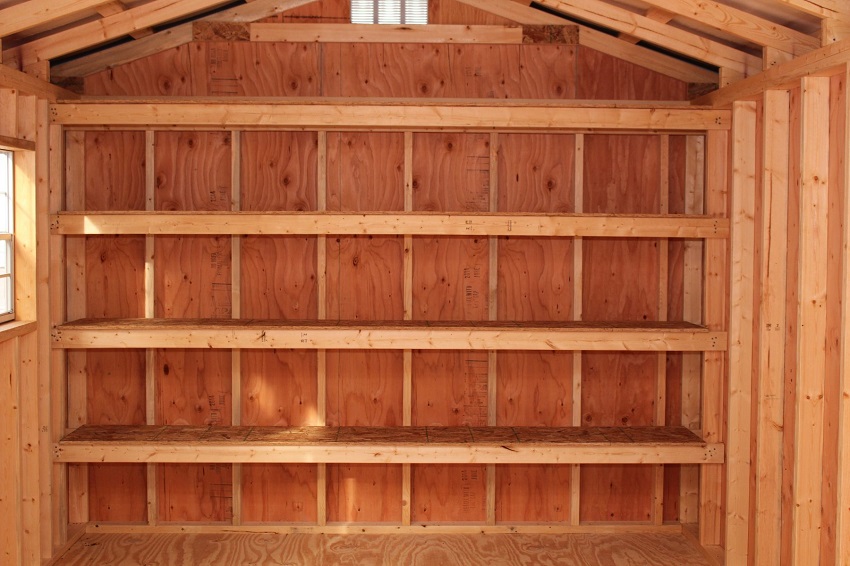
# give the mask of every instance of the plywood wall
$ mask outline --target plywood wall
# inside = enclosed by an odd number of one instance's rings
[[[84,158],[85,170],[75,174],[86,190],[78,208],[127,210],[145,208],[145,175],[155,210],[444,211],[655,213],[685,208],[686,162],[699,146],[673,136],[419,133],[157,132],[91,132],[70,134],[67,147]],[[668,241],[440,237],[395,236],[326,237],[153,237],[154,316],[366,320],[649,320],[682,318],[684,243]],[[679,423],[681,419],[681,357],[652,354],[413,351],[223,351],[163,350],[148,356],[140,350],[112,365],[107,351],[86,362],[87,394],[83,418],[90,422],[145,423],[145,406],[153,403],[153,422],[167,424],[326,425],[472,425],[587,426]],[[293,465],[159,466],[153,476],[142,467],[89,467],[89,520],[146,521],[145,490],[155,493],[158,521],[327,523],[657,521],[678,519],[681,469],[631,466],[508,466]],[[685,99],[687,85],[584,48],[563,45],[277,44],[198,42],[85,78],[87,94],[177,95]],[[86,282],[111,291],[87,294],[86,313],[91,316],[143,316],[145,238],[89,238],[84,245]],[[284,17],[307,21],[340,17],[325,1],[320,12],[307,8]],[[145,372],[154,372],[154,399],[146,399]],[[405,409],[402,388],[408,370],[411,384],[410,407]],[[445,2],[440,18],[458,18]],[[405,282],[405,262],[412,262],[411,279]]]

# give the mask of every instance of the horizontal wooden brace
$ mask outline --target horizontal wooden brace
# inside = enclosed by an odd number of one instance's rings
[[[452,523],[448,522],[430,523],[413,523],[409,525],[358,522],[351,524],[335,524],[319,525],[266,522],[255,524],[234,525],[217,523],[190,523],[144,525],[136,523],[93,522],[86,525],[86,532],[90,534],[128,534],[140,536],[159,534],[230,534],[234,533],[289,534],[360,534],[381,535],[404,534],[600,534],[622,534],[683,533],[681,523],[669,523],[658,525],[633,522],[625,523],[608,522],[573,525],[562,523],[515,523],[488,525],[477,523]]]
[[[308,101],[301,99],[259,99],[234,102],[185,99],[181,101],[133,102],[121,101],[52,104],[50,108],[52,123],[70,126],[136,127],[145,129],[216,128],[371,131],[438,131],[451,130],[470,131],[605,130],[628,131],[685,131],[728,130],[731,122],[731,113],[724,110],[704,109],[683,105],[652,106],[646,105],[604,105],[589,103],[524,103],[509,101],[497,105],[484,101],[433,100],[369,99],[328,99]]]
[[[301,24],[252,23],[247,25],[250,40],[257,42],[307,42],[330,43],[452,43],[491,44],[521,44],[524,38],[523,30],[520,26],[492,25],[385,25],[351,24]]]
[[[96,426],[86,425],[73,432],[54,446],[54,459],[61,462],[158,463],[355,463],[544,464],[570,464],[579,463],[626,464],[722,463],[724,455],[721,445],[707,444],[685,427],[571,427],[553,428],[531,427],[228,427],[148,426]]]
[[[54,234],[68,235],[137,234],[170,235],[340,235],[374,234],[379,235],[426,235],[523,236],[679,238],[727,238],[729,234],[729,219],[684,215],[620,215],[554,214],[548,215],[515,213],[493,214],[392,213],[360,214],[327,212],[315,213],[290,212],[272,213],[237,212],[112,212],[108,213],[66,212],[51,217],[51,229]]]
[[[35,151],[36,146],[35,141],[0,135],[0,150],[13,151]]]
[[[255,349],[278,348],[301,349],[480,350],[574,351],[579,350],[626,351],[721,351],[727,348],[726,332],[710,331],[700,326],[684,322],[565,322],[553,323],[466,322],[456,323],[415,321],[407,322],[240,320],[216,319],[86,319],[58,325],[53,331],[53,345],[58,348],[234,348]]]

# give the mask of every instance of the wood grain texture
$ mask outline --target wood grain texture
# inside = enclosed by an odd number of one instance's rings
[[[86,132],[85,137],[84,187],[73,187],[83,191],[85,208],[92,210],[143,210],[145,206],[145,163],[144,132]],[[85,238],[85,306],[88,317],[144,316],[144,237],[89,236]],[[87,424],[145,424],[145,359],[143,350],[106,350],[102,352],[89,351],[84,354],[86,361]],[[146,519],[145,472],[144,465],[92,465],[88,467],[88,506],[90,520],[115,521],[142,521]]]
[[[604,566],[622,566],[627,564],[701,566],[710,564],[682,534],[489,535],[433,535],[427,534],[382,536],[366,535],[273,535],[269,534],[165,535],[88,534],[60,557],[61,562],[70,566],[89,564],[147,563],[154,560],[165,566],[184,564],[188,561],[205,564],[272,562],[282,564],[320,563],[330,566],[355,563],[382,565],[409,564],[418,566],[461,563],[476,566],[496,564],[579,566],[589,564]]]
[[[484,212],[489,210],[489,173],[490,165],[489,134],[436,133],[438,134],[414,134],[413,161],[413,211],[465,212]]]
[[[317,211],[317,134],[313,132],[242,132],[241,137],[241,182],[240,209],[246,211]]]
[[[495,15],[489,12],[472,7],[453,0],[441,0],[435,1],[428,2],[428,22],[436,24],[457,24],[470,25],[474,24],[485,25],[495,25],[502,24],[509,25],[515,23],[507,19]]]
[[[163,317],[200,316],[225,319],[231,317],[231,243],[228,237],[158,237],[154,243],[154,315]],[[231,210],[231,141],[229,132],[158,132],[155,139],[155,181],[154,206],[156,210]],[[230,424],[232,413],[232,363],[230,351],[188,350],[158,350],[155,355],[155,422],[163,424]],[[178,466],[168,465],[157,468],[158,512],[161,521],[224,521],[231,516],[231,468],[227,466],[204,465]]]
[[[660,255],[657,242],[602,238],[583,241],[583,320],[656,320],[659,293],[658,266]],[[658,211],[660,204],[660,138],[647,136],[627,137],[621,136],[585,135],[585,173],[583,203],[585,212]],[[585,352],[582,363],[582,424],[587,425],[641,425],[653,423],[658,356],[636,353],[614,354]],[[651,469],[628,466],[583,466],[581,472],[581,518],[588,521],[633,520],[648,520],[651,513],[652,473]],[[599,167],[601,163],[629,165]]]
[[[453,97],[478,98],[518,98],[522,97],[520,54],[521,47],[517,45],[449,45],[449,67],[452,71],[445,95]]]
[[[582,78],[577,82],[576,95],[577,99],[597,99],[656,100],[660,99],[671,100],[688,100],[688,84],[648,69],[583,46],[577,47],[576,76]]]
[[[84,78],[84,89],[86,94],[94,95],[135,96],[149,95],[154,96],[188,96],[194,94],[190,56],[191,45],[184,45],[91,75]]]
[[[549,45],[521,45],[520,50],[520,98],[563,99],[569,99],[576,98],[577,78],[575,71],[576,65],[576,50],[575,46]]]
[[[321,83],[319,73],[319,66],[321,46],[314,43],[266,43],[239,41],[201,41],[190,44],[193,79],[192,93],[197,96],[317,96],[321,94]]]
[[[326,92],[326,95],[368,97],[441,97],[450,96],[447,86],[452,82],[452,72],[449,61],[449,51],[452,46],[435,44],[353,44],[341,46],[342,52],[338,70],[326,71],[339,76],[339,93]]]
[[[403,174],[404,170],[403,157],[403,133],[352,132],[336,133],[328,133],[327,209],[333,211],[399,211],[404,209]]]

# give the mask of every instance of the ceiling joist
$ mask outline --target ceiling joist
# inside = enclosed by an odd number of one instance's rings
[[[690,83],[717,83],[718,79],[717,73],[699,66],[650,50],[627,41],[579,24],[579,44],[601,52],[654,70],[667,76]],[[521,3],[511,0],[458,0],[459,2],[513,21],[523,25],[545,25],[549,24],[562,25],[568,20],[531,7],[530,0]]]
[[[540,4],[558,12],[620,32],[694,59],[701,60],[721,68],[728,68],[744,75],[752,75],[762,70],[762,59],[744,52],[684,30],[667,25],[650,18],[610,4],[601,0],[539,0]]]
[[[657,8],[661,8],[675,15],[710,26],[720,31],[726,32],[763,47],[770,47],[798,56],[821,46],[817,38],[775,23],[745,11],[713,1],[697,0],[642,0],[646,3]]]
[[[98,7],[112,2],[114,0],[31,0],[0,10],[0,37],[5,37],[24,30]]]
[[[124,64],[176,47],[193,42],[193,23],[189,22],[128,43],[108,48],[100,52],[82,57],[76,60],[54,66],[51,70],[52,77],[79,77],[102,71],[118,65]],[[315,1],[317,0],[254,0],[253,2],[196,20],[206,22],[253,22]]]
[[[153,0],[152,2],[133,8],[93,22],[85,23],[25,44],[20,47],[21,64],[25,68],[40,61],[45,61],[110,41],[130,34],[138,30],[175,20],[224,4],[228,0]]]

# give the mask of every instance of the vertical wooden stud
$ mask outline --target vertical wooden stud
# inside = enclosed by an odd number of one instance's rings
[[[702,324],[703,268],[704,243],[700,240],[685,240],[684,245],[683,304],[683,320],[698,324]],[[705,198],[705,136],[692,135],[686,138],[686,163],[685,214],[703,214]],[[682,424],[695,432],[699,432],[701,426],[700,409],[701,383],[700,385],[702,358],[700,353],[682,353]],[[699,488],[699,467],[695,465],[683,465],[681,469],[680,482],[680,521],[685,524],[694,524],[698,522]]]
[[[69,321],[87,317],[86,286],[86,264],[85,237],[76,237],[66,240],[66,266],[67,290],[65,298],[66,310],[64,314]],[[74,428],[87,423],[87,354],[85,350],[67,352],[68,408],[68,427]],[[85,132],[74,132],[68,136],[66,154],[66,209],[70,211],[85,210]],[[88,505],[88,464],[68,466],[68,495],[69,515],[68,519],[70,523],[84,523],[89,520]]]
[[[725,417],[724,413],[725,373],[725,352],[704,352],[703,357],[701,410],[702,418],[702,436],[706,442],[722,442],[724,438],[723,430]],[[726,302],[728,285],[726,253],[727,245],[723,239],[706,240],[704,264],[705,281],[704,288],[704,325],[713,330],[725,329],[727,308]],[[722,543],[724,466],[716,464],[701,465],[700,474],[699,505],[699,521],[700,543],[704,546],[716,546]],[[729,133],[725,131],[709,131],[706,138],[706,212],[709,216],[726,217],[728,208],[728,167]]]
[[[411,235],[404,235],[403,280],[403,314],[404,320],[411,320],[413,308],[413,239]],[[413,208],[413,132],[404,132],[403,180],[404,184],[404,210],[410,212]],[[402,416],[403,426],[410,426],[412,422],[412,350],[403,350],[403,386],[402,393],[403,399]],[[411,481],[411,464],[403,464],[402,469],[402,525],[411,525],[412,504]]]
[[[38,142],[37,159],[48,159],[49,186],[37,185],[36,213],[37,239],[37,319],[50,322],[38,326],[38,349],[42,354],[38,369],[41,423],[41,460],[43,464],[40,485],[43,504],[41,511],[42,526],[44,530],[41,547],[42,557],[51,556],[53,548],[63,544],[67,537],[67,465],[53,462],[51,446],[61,438],[68,420],[67,373],[65,352],[51,349],[50,325],[65,321],[65,246],[63,237],[49,234],[48,215],[64,209],[65,175],[65,136],[61,126],[51,126],[47,146],[43,141]],[[49,110],[47,101],[38,101],[38,113],[48,115]]]
[[[759,324],[758,397],[756,403],[758,430],[757,429],[756,516],[754,558],[756,564],[780,564],[782,459],[785,364],[785,348],[788,203],[789,182],[790,94],[786,91],[771,90],[765,93],[763,108],[764,168],[762,201],[763,221],[760,237],[762,250]]]
[[[667,321],[668,314],[669,239],[663,238],[658,240],[659,252],[659,291],[657,316],[659,321]],[[664,426],[666,421],[667,352],[660,352],[657,357],[657,369],[655,411],[654,419],[656,426]],[[669,162],[670,156],[669,135],[662,135],[660,153],[660,214],[667,214],[669,210]],[[664,514],[664,465],[657,465],[654,471],[654,503],[652,511],[653,522],[657,525],[663,524]]]
[[[498,264],[499,242],[498,237],[489,237],[488,320],[495,321],[498,317],[497,291],[498,281]],[[498,212],[498,166],[499,134],[493,131],[490,135],[489,146],[489,212]],[[496,351],[489,351],[488,355],[487,402],[487,422],[489,426],[496,426],[497,411],[497,355]],[[490,463],[487,467],[486,498],[486,523],[493,526],[496,522],[496,465]]]
[[[231,318],[236,319],[241,318],[241,236],[232,236],[231,241]],[[241,132],[235,129],[231,134],[231,211],[241,211]],[[232,413],[231,417],[233,426],[240,426],[242,422],[242,371],[241,350],[235,348],[231,354],[231,375]],[[242,524],[242,465],[234,463],[232,471],[232,497],[231,502],[232,522],[235,526]]]
[[[575,237],[573,248],[573,319],[577,321],[582,320],[583,288],[583,241],[582,237]],[[575,213],[583,213],[584,177],[584,134],[575,134],[574,161],[574,192]],[[581,396],[582,382],[582,352],[574,352],[573,359],[572,388],[572,426],[581,426],[582,422]],[[570,525],[580,525],[580,484],[581,472],[580,465],[573,465],[571,477]]]
[[[802,80],[800,233],[806,236],[800,241],[800,270],[798,315],[799,331],[796,345],[798,358],[795,445],[797,453],[794,469],[792,559],[794,564],[819,564],[821,528],[824,407],[824,381],[826,370],[826,311],[828,214],[829,134],[829,101],[830,79],[826,77],[807,77]]]
[[[729,323],[729,378],[728,411],[726,531],[726,561],[731,564],[746,564],[748,559],[750,503],[752,379],[753,371],[754,267],[754,239],[756,144],[756,106],[754,102],[737,102],[733,105],[732,150],[731,260],[730,307],[732,313]]]
[[[155,163],[155,142],[156,136],[154,131],[149,130],[145,132],[145,211],[154,211],[156,174]],[[155,248],[154,236],[148,234],[145,238],[145,270],[144,309],[146,318],[153,318],[155,314],[154,252]],[[146,424],[151,425],[156,424],[156,350],[148,348],[145,353]],[[156,525],[158,521],[157,488],[157,469],[155,464],[147,464],[147,512],[148,524]]]
[[[836,534],[837,547],[836,552],[836,560],[838,564],[850,564],[850,300],[841,300],[841,357],[840,380],[839,419],[837,517]],[[844,194],[842,264],[841,296],[845,298],[850,296],[850,220],[850,197],[850,163],[845,154],[838,173],[843,179]],[[850,148],[850,97],[845,96],[844,131],[843,148]],[[850,83],[850,70],[844,69],[845,85]]]
[[[327,236],[317,236],[317,319],[324,320],[327,316]],[[326,131],[318,131],[317,136],[317,207],[318,211],[327,211],[327,166],[328,144]],[[327,422],[327,356],[325,350],[317,350],[317,425],[324,426]],[[323,526],[327,524],[327,464],[317,464],[317,524]]]

